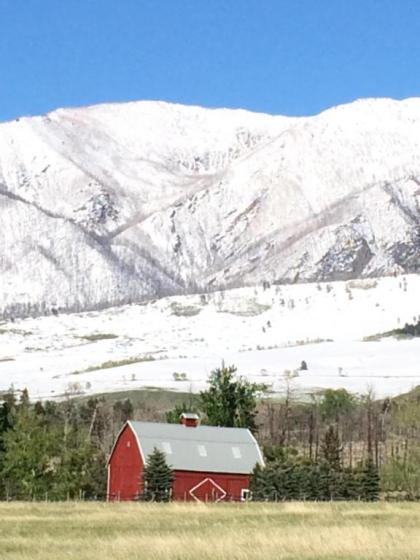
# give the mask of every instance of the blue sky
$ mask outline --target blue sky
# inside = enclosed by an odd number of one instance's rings
[[[411,0],[0,0],[0,121],[22,115],[43,113],[58,107],[138,99],[156,99],[208,106],[245,107],[253,110],[296,115],[313,114],[327,107],[360,97],[377,96],[406,97],[420,95],[420,1]]]

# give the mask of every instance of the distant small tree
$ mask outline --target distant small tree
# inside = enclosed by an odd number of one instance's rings
[[[29,407],[30,403],[29,393],[27,388],[24,388],[21,393],[19,401],[19,406],[23,408],[25,408]]]
[[[167,502],[171,499],[171,492],[173,477],[172,469],[167,464],[165,454],[156,448],[153,451],[149,456],[146,463],[143,476],[143,482],[144,488],[142,498],[148,501]]]

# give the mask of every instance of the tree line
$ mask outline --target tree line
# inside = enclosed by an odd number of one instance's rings
[[[351,500],[374,501],[379,500],[380,488],[380,482],[378,470],[371,459],[352,468],[343,466],[341,454],[342,450],[338,434],[334,428],[330,427],[326,432],[322,442],[320,455],[317,460],[306,458],[297,454],[296,450],[288,450],[281,447],[266,448],[264,453],[266,462],[265,468],[259,465],[255,467],[251,477],[250,488],[253,500],[259,501],[304,500]]]
[[[63,403],[45,402],[30,403],[28,393],[25,389],[18,398],[13,390],[3,395],[3,402],[0,407],[0,495],[1,499],[36,500],[98,499],[105,498],[106,488],[106,453],[102,444],[103,438],[100,422],[96,422],[97,410],[95,400],[81,404],[71,401]]]
[[[235,366],[223,366],[211,372],[207,389],[198,395],[191,395],[172,409],[153,405],[153,393],[147,400],[147,405],[141,407],[129,398],[111,401],[97,397],[87,399],[73,398],[70,394],[61,402],[30,402],[27,391],[5,393],[0,408],[0,499],[51,500],[80,499],[106,499],[106,460],[122,424],[131,418],[178,422],[181,412],[199,412],[203,424],[233,427],[246,427],[253,431],[264,451],[266,467],[254,469],[251,486],[255,499],[268,500],[315,499],[319,500],[346,499],[375,500],[380,494],[389,499],[420,500],[420,390],[398,398],[377,400],[370,394],[362,396],[352,395],[343,389],[322,391],[302,399],[296,395],[291,382],[283,399],[270,395],[266,387],[237,376]],[[146,486],[149,498],[157,493],[150,481]]]

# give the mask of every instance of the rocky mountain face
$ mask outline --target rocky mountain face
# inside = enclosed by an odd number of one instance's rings
[[[48,313],[54,309],[85,310],[163,296],[262,283],[280,283],[344,279],[420,271],[420,100],[367,99],[331,109],[313,117],[293,118],[221,109],[215,110],[153,102],[102,105],[77,109],[62,109],[41,117],[25,118],[0,125],[0,317]]]

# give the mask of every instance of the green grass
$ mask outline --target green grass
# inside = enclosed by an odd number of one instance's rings
[[[245,308],[236,310],[234,309],[222,308],[218,310],[218,313],[226,313],[240,317],[250,317],[257,316],[271,309],[271,305],[263,304],[260,303],[255,300],[249,300]]]
[[[258,504],[125,504],[63,503],[59,504],[33,503],[1,503],[0,508],[0,556],[2,560],[200,560],[356,560],[417,560],[420,555],[420,504],[304,503]]]
[[[95,334],[79,336],[77,338],[85,340],[90,342],[94,342],[102,340],[106,340],[118,338],[118,335],[113,334],[109,333],[95,333]]]
[[[148,362],[156,360],[153,356],[149,355],[144,356],[139,356],[123,359],[124,360],[114,361],[112,360],[104,362],[95,366],[92,366],[83,370],[77,371],[72,372],[72,375],[76,375],[82,373],[94,371],[119,367],[142,362]]]
[[[0,328],[0,335],[5,334],[12,334],[24,336],[28,336],[34,333],[31,332],[33,331],[28,331],[20,329],[12,328]]]
[[[172,302],[170,306],[171,314],[180,317],[190,317],[198,315],[202,309],[199,307],[191,305],[184,305],[180,303],[176,302]]]

